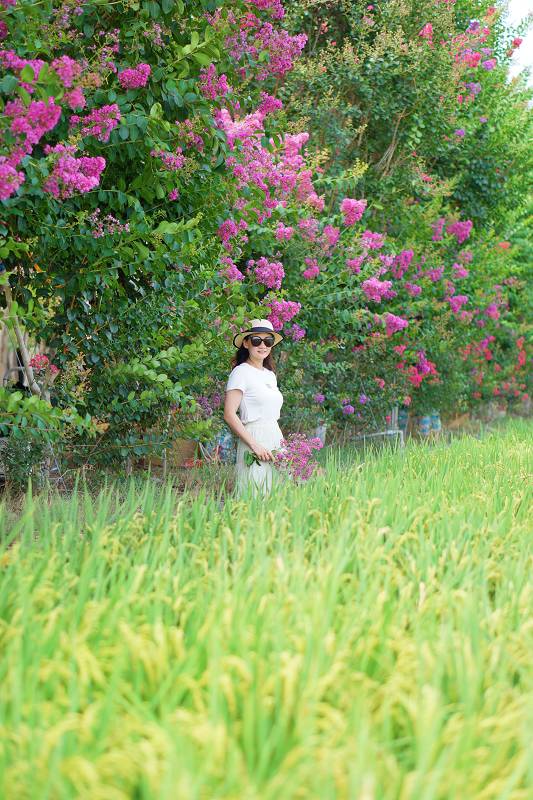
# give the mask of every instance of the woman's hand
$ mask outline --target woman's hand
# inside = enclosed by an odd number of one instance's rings
[[[260,461],[274,461],[271,451],[259,444],[255,444],[251,449]]]

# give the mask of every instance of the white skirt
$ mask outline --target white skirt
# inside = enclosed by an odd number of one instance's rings
[[[237,446],[236,467],[236,491],[240,495],[250,490],[254,493],[268,494],[271,490],[273,483],[277,478],[276,473],[276,468],[272,466],[271,462],[263,462],[249,466],[244,461],[244,453],[252,451],[239,437]],[[270,450],[279,448],[283,435],[276,420],[259,420],[254,422],[246,423],[244,426],[257,443]]]

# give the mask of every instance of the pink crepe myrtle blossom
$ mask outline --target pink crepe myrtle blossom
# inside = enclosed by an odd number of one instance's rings
[[[438,241],[442,240],[443,236],[443,232],[445,225],[446,221],[444,217],[442,217],[437,220],[431,224],[431,229],[432,227],[433,232],[432,241]]]
[[[379,388],[383,390],[385,388],[386,384],[385,380],[379,377],[375,377],[374,379],[377,384]]]
[[[130,232],[130,226],[128,222],[122,223],[116,218],[113,215],[109,214],[104,217],[101,216],[100,208],[96,208],[87,218],[87,222],[91,227],[91,235],[96,239],[106,236]]]
[[[340,231],[337,227],[327,224],[324,228],[322,234],[322,241],[324,245],[326,250],[332,249],[337,243],[339,239],[340,235]]]
[[[285,273],[282,263],[275,261],[269,262],[267,258],[263,256],[257,260],[248,260],[247,265],[249,270],[253,269],[257,282],[270,289],[280,289]]]
[[[14,159],[10,156],[9,161],[12,166],[16,166],[26,154],[30,154],[34,145],[38,143],[45,134],[49,132],[58,124],[62,112],[60,106],[55,105],[54,98],[50,97],[47,101],[40,101],[31,100],[27,106],[18,98],[6,103],[3,113],[5,118],[11,120],[9,129],[20,146],[17,151]]]
[[[306,329],[303,328],[296,323],[295,323],[290,327],[285,332],[288,338],[290,338],[294,341],[298,341],[305,337],[306,333]]]
[[[76,115],[71,116],[69,122],[70,127],[81,125],[80,132],[81,136],[93,136],[100,141],[104,143],[108,141],[111,133],[119,124],[121,117],[120,109],[117,104],[109,104],[93,110],[83,118]]]
[[[298,226],[304,237],[311,241],[315,241],[316,237],[318,231],[319,223],[315,218],[305,218],[298,221]]]
[[[274,466],[282,472],[287,473],[294,481],[299,482],[307,480],[312,476],[315,471],[317,464],[313,457],[313,451],[321,449],[323,445],[322,441],[318,437],[308,438],[303,434],[298,434],[294,433],[289,435],[289,437],[281,441],[279,450],[274,451]]]
[[[404,286],[408,294],[412,297],[416,297],[420,295],[422,291],[422,287],[420,285],[408,282],[405,282]]]
[[[85,157],[75,158],[76,147],[72,145],[65,145],[59,144],[53,147],[45,147],[45,154],[59,154],[50,175],[43,184],[43,191],[51,194],[58,199],[66,199],[77,193],[87,193],[98,186],[101,174],[107,164],[103,157]]]
[[[343,221],[346,226],[350,226],[356,224],[361,218],[367,206],[367,201],[363,199],[362,200],[358,200],[350,198],[343,198],[340,208],[344,218]]]
[[[462,244],[465,240],[469,238],[473,225],[472,220],[467,220],[463,221],[457,221],[450,224],[446,227],[446,233],[454,235],[458,244]]]
[[[303,272],[301,276],[307,280],[312,280],[318,276],[320,272],[320,269],[317,260],[312,258],[305,258],[305,262],[307,266]]]
[[[38,373],[42,373],[48,370],[51,376],[55,376],[59,373],[59,369],[56,365],[52,364],[46,354],[36,354],[29,360],[29,365],[34,371]]]
[[[375,277],[371,277],[361,283],[361,288],[368,300],[380,303],[382,299],[389,299],[394,297],[397,293],[392,290],[392,281],[381,281]]]
[[[145,63],[141,63],[135,67],[126,69],[117,76],[120,84],[123,89],[134,89],[146,87],[151,72],[151,66]]]
[[[419,32],[418,36],[430,42],[432,41],[433,33],[433,27],[431,23],[426,23]]]
[[[427,277],[434,283],[439,281],[443,277],[444,269],[443,265],[438,267],[432,268],[426,271],[424,274]]]
[[[407,249],[402,251],[394,258],[394,262],[392,266],[392,274],[397,279],[401,279],[405,273],[409,268],[413,258],[414,254],[413,250]]]
[[[362,247],[369,250],[380,249],[384,244],[385,237],[383,234],[375,233],[369,230],[365,230],[361,236],[360,242]]]
[[[490,303],[485,309],[485,314],[490,318],[494,320],[498,320],[500,316],[500,312],[496,303]]]
[[[50,67],[56,73],[64,87],[70,89],[73,85],[75,81],[79,79],[83,70],[82,64],[66,55],[64,55],[51,62]]]
[[[15,194],[25,180],[25,176],[23,172],[17,170],[12,166],[6,162],[6,159],[3,155],[0,159],[0,200],[6,200],[14,194]]]
[[[408,321],[400,317],[387,312],[385,315],[385,320],[386,332],[387,336],[391,336],[395,333],[404,329],[409,325]]]
[[[361,271],[361,267],[364,261],[366,256],[363,255],[358,257],[346,260],[346,265],[351,272],[357,274]]]
[[[172,153],[164,150],[151,150],[150,155],[154,158],[160,160],[162,169],[173,172],[177,171],[185,166],[186,160],[182,153],[182,147],[176,148],[176,153]]]
[[[63,100],[68,106],[72,110],[80,110],[86,107],[86,100],[83,91],[80,87],[76,87],[69,91],[64,94]]]
[[[213,63],[200,71],[200,79],[199,86],[201,94],[208,99],[214,100],[225,95],[231,90],[228,84],[226,75],[222,74],[218,76],[216,67]]]
[[[290,321],[298,314],[301,309],[301,304],[298,302],[283,300],[271,300],[268,304],[271,310],[268,316],[269,321],[271,322],[275,331],[281,331],[285,323]]]
[[[244,280],[245,278],[244,274],[240,271],[236,265],[230,257],[224,255],[220,260],[224,266],[224,270],[220,270],[218,274],[222,276],[227,278],[230,283],[236,283]]]
[[[286,240],[290,240],[294,233],[294,228],[291,226],[286,226],[280,222],[277,226],[275,232],[275,238],[279,241]]]
[[[470,274],[468,269],[465,268],[462,264],[458,263],[454,263],[452,267],[453,271],[453,277],[457,280],[465,278]]]
[[[467,295],[454,295],[454,296],[447,298],[451,309],[452,313],[456,314],[460,311],[461,307],[467,303],[469,299]]]
[[[259,113],[265,116],[275,113],[283,108],[283,104],[281,100],[265,92],[261,92],[261,102],[259,108]]]

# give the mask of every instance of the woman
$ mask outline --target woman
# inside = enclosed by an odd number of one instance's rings
[[[266,495],[271,490],[274,474],[272,450],[279,447],[283,436],[278,424],[283,398],[278,388],[274,365],[271,354],[272,348],[282,340],[282,336],[273,330],[270,320],[254,319],[249,328],[236,335],[233,342],[238,349],[233,369],[227,382],[224,411],[224,419],[238,439],[236,467],[238,494],[250,487]],[[244,461],[245,451],[252,451],[260,461],[249,466]]]

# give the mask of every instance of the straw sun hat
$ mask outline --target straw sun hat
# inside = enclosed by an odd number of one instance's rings
[[[266,319],[253,319],[251,322],[250,327],[236,335],[233,340],[233,344],[237,349],[241,346],[245,337],[257,333],[269,333],[273,335],[275,340],[274,343],[274,347],[284,338],[278,333],[274,331],[272,323]]]

